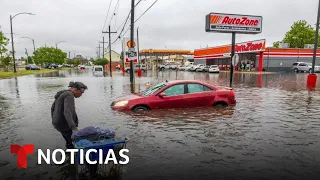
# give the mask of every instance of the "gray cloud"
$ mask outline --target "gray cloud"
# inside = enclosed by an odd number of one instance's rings
[[[205,24],[205,15],[212,12],[259,15],[263,16],[263,33],[256,35],[237,35],[236,41],[239,42],[264,38],[267,39],[268,45],[272,45],[273,41],[281,40],[294,21],[304,19],[313,25],[316,21],[317,5],[317,1],[289,0],[226,0],[222,1],[214,0],[160,0],[136,23],[135,28],[139,26],[140,44],[140,49],[151,48],[186,49],[193,50],[200,47],[230,44],[231,34],[209,33],[205,32],[204,28]],[[15,37],[17,57],[24,56],[24,48],[28,48],[29,54],[33,51],[32,42],[27,39],[22,39],[19,37],[26,36],[34,38],[37,47],[42,46],[46,43],[50,46],[55,46],[55,42],[62,41],[68,41],[58,45],[66,52],[71,51],[71,56],[75,53],[85,56],[95,57],[98,44],[98,41],[102,41],[102,37],[101,32],[109,5],[110,0],[3,0],[0,9],[0,21],[1,29],[5,34],[10,32],[9,16],[21,12],[31,12],[36,14],[36,16],[23,15],[16,17],[13,21],[13,25]],[[111,23],[112,31],[117,30],[128,14],[130,9],[131,0],[119,0],[119,8]],[[138,18],[155,0],[143,0],[136,9],[136,18]],[[112,12],[114,11],[117,0],[113,0],[105,30],[107,30]],[[114,50],[121,52],[121,41],[119,41],[112,46]],[[112,35],[113,41],[118,35]],[[104,34],[106,41],[108,36]],[[126,37],[130,34],[128,30]],[[9,38],[9,33],[5,35]],[[129,26],[129,22],[125,29]]]

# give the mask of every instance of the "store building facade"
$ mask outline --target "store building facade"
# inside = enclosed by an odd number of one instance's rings
[[[235,53],[239,55],[239,63],[235,67],[236,71],[281,71],[291,71],[292,64],[295,62],[307,62],[312,63],[313,49],[273,48],[266,47],[266,42],[265,38],[260,40],[251,41],[240,43],[235,44]],[[231,52],[231,45],[224,45],[226,46],[210,47],[202,49],[198,49],[194,50],[194,64],[217,65],[219,66],[221,70],[227,70],[230,68],[231,60],[230,54]],[[320,49],[317,53],[316,65],[320,65]]]

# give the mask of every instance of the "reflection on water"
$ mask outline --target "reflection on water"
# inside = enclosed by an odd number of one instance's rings
[[[319,142],[320,130],[320,98],[319,89],[313,92],[306,91],[305,85],[306,79],[306,74],[268,74],[264,75],[246,74],[234,74],[234,89],[238,103],[235,107],[222,109],[206,108],[199,108],[172,110],[156,110],[141,114],[115,112],[110,109],[110,103],[117,97],[130,93],[131,91],[138,92],[147,88],[148,81],[152,85],[168,80],[194,79],[201,80],[214,85],[229,86],[229,73],[222,73],[217,74],[175,71],[146,72],[139,79],[135,73],[135,85],[131,87],[128,73],[113,72],[113,78],[107,75],[96,77],[90,69],[84,70],[75,69],[68,71],[56,72],[43,75],[39,75],[0,80],[0,170],[3,178],[58,179],[64,176],[74,176],[74,168],[68,165],[58,166],[41,166],[36,164],[36,155],[32,156],[27,160],[30,167],[26,171],[16,169],[14,156],[9,155],[9,147],[11,143],[34,143],[37,148],[49,149],[64,148],[63,137],[52,128],[50,114],[50,109],[55,93],[60,90],[66,89],[70,81],[80,81],[86,84],[89,88],[81,98],[76,99],[76,107],[80,122],[80,128],[91,125],[114,129],[120,137],[127,137],[131,140],[128,146],[130,153],[130,164],[125,167],[123,179],[216,179],[251,179],[264,179],[308,179],[319,178],[318,172],[320,165],[320,146]]]

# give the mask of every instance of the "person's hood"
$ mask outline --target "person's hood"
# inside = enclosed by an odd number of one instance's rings
[[[58,92],[57,92],[55,96],[53,97],[56,99],[63,93],[66,91],[69,91],[67,90],[62,90]]]

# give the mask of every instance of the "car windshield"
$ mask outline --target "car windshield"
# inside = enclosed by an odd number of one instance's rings
[[[140,94],[143,96],[149,96],[153,94],[157,91],[164,87],[165,85],[166,87],[166,83],[161,83],[159,84],[158,84],[148,89],[141,92]]]
[[[98,67],[99,68],[95,68],[95,71],[102,71],[102,68]]]

